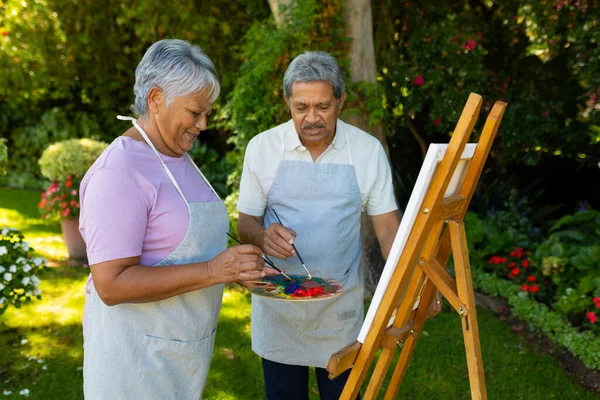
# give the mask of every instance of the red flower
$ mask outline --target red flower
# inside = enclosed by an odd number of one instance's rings
[[[61,202],[60,206],[62,207],[60,208],[64,208],[63,209],[67,207],[67,203],[65,202]]]
[[[539,290],[539,289],[538,285],[533,285],[529,287],[529,291],[533,293],[537,293]]]
[[[424,79],[422,75],[418,75],[417,77],[413,79],[412,83],[417,86],[422,86],[424,83]]]
[[[2,30],[1,34],[5,37],[8,36],[9,32],[6,30]]]
[[[65,210],[61,212],[61,214],[63,217],[67,217],[68,216],[70,212],[70,208],[66,208]]]
[[[534,282],[536,279],[537,278],[533,275],[529,275],[531,276],[528,276],[528,281],[530,282]]]
[[[516,264],[515,262],[511,262],[509,265],[509,267],[513,268],[514,266],[515,268]]]
[[[514,275],[510,274],[509,273],[508,278],[512,280],[514,277]]]
[[[525,259],[522,263],[522,264],[524,268],[528,268],[530,263],[529,259]]]
[[[594,297],[593,300],[593,302],[597,304],[600,303],[600,297]]]
[[[522,248],[518,247],[513,251],[509,254],[514,257],[518,257],[518,258],[522,257],[524,253]]]
[[[528,292],[528,288],[529,288],[527,284],[522,284],[521,286],[521,290],[526,292],[527,290]]]
[[[75,200],[71,200],[70,202],[70,206],[73,207],[75,206],[76,202]]]
[[[586,315],[589,320],[592,324],[596,322],[597,321],[597,317],[595,313],[591,311],[586,314]]]
[[[502,263],[502,258],[494,255],[494,256],[491,257],[489,261],[489,264],[498,264]]]
[[[65,184],[66,189],[67,188],[71,188],[72,186],[72,182],[71,180],[67,180]]]
[[[520,269],[518,268],[514,268],[511,270],[511,274],[516,276],[517,275],[520,273]]]
[[[440,125],[442,123],[443,117],[441,117],[433,121],[433,125],[436,126]]]

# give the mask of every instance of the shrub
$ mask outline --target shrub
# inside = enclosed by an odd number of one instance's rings
[[[537,264],[542,266],[544,274],[558,286],[557,300],[553,308],[573,320],[583,320],[583,313],[592,306],[592,296],[600,296],[600,235],[600,212],[593,210],[584,210],[571,215],[567,215],[556,222],[551,229],[549,239],[538,247],[534,256]]]
[[[90,139],[70,139],[63,141],[54,143],[44,150],[39,161],[42,175],[50,180],[54,179],[58,181],[65,181],[69,175],[76,175],[83,176],[88,169],[108,145],[106,143]]]
[[[29,247],[28,242],[24,241],[24,237],[18,230],[9,228],[2,228],[0,232],[0,315],[4,313],[11,304],[17,308],[24,302],[30,301],[34,298],[41,299],[41,293],[39,286],[40,281],[37,275],[46,267],[46,259],[37,257],[33,259],[32,255],[33,249]]]

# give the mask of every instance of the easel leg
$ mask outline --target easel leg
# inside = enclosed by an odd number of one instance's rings
[[[437,289],[431,280],[428,280],[423,291],[419,305],[414,318],[414,328],[415,335],[410,335],[405,342],[393,374],[390,381],[390,384],[386,392],[384,399],[389,400],[393,400],[396,396],[407,369],[418,340],[418,336],[422,330],[426,317],[428,311]],[[414,273],[422,273],[418,267]]]
[[[464,225],[462,221],[449,220],[450,235],[452,246],[458,295],[461,300],[468,308],[468,312],[461,319],[469,376],[472,399],[481,400],[486,400],[487,396],[483,364],[476,313],[476,307],[472,282],[466,237]]]
[[[413,273],[403,296],[404,300],[399,307],[393,325],[398,328],[402,327],[408,323],[409,318],[413,312],[412,308],[418,298],[420,289],[424,285],[426,278],[422,271],[417,268]],[[364,395],[364,400],[376,399],[380,389],[386,376],[392,361],[395,354],[395,349],[382,348],[382,352],[378,360]]]

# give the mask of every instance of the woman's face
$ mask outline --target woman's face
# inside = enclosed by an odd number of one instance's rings
[[[212,111],[212,104],[209,99],[209,90],[201,90],[188,95],[175,98],[169,106],[164,100],[156,108],[155,119],[159,134],[166,148],[161,150],[165,155],[173,157],[178,157],[183,155],[191,149],[200,132],[206,129],[207,125],[207,118]]]

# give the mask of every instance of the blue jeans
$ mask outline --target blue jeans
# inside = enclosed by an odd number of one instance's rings
[[[266,400],[308,400],[308,377],[309,367],[283,364],[267,360],[263,358],[262,361],[264,376],[266,395]],[[315,368],[316,376],[321,400],[338,400],[342,392],[351,370],[348,370],[334,379],[329,379],[327,370],[323,368]],[[360,400],[360,393],[356,399]]]

